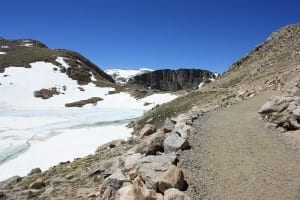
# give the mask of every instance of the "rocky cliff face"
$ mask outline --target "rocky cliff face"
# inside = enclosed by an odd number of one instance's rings
[[[193,89],[198,88],[200,83],[208,83],[216,78],[216,74],[206,70],[194,69],[180,69],[176,70],[164,69],[162,70],[158,70],[151,72],[135,76],[129,80],[129,83],[138,85],[144,87],[166,91],[175,91],[185,89]]]

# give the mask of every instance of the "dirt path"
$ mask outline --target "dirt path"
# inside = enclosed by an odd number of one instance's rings
[[[277,134],[265,128],[264,123],[258,120],[258,116],[257,112],[260,107],[272,94],[268,92],[251,99],[230,107],[211,112],[205,119],[200,120],[195,123],[196,133],[192,135],[189,140],[192,147],[191,151],[186,151],[182,152],[180,157],[181,161],[180,165],[186,168],[185,173],[189,186],[187,193],[194,199],[235,200],[287,200],[291,199],[296,200],[300,200],[300,162],[295,152],[289,150],[279,138]]]

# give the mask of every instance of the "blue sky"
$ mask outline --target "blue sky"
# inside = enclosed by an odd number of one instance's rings
[[[9,0],[1,2],[0,15],[1,23],[0,36],[11,39],[22,38],[32,38],[42,41],[51,48],[65,48],[80,52],[103,69],[110,68],[130,68],[147,67],[155,69],[164,68],[195,67],[208,69],[213,71],[224,72],[231,64],[267,38],[271,32],[285,25],[300,22],[300,2],[296,0],[223,0],[122,0],[51,0],[46,1],[36,0]]]

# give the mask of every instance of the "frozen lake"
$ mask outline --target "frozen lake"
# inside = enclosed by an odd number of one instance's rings
[[[1,109],[0,114],[0,181],[15,175],[25,176],[32,168],[39,167],[44,170],[63,161],[72,160],[77,157],[82,157],[94,152],[99,145],[115,139],[126,138],[130,136],[132,130],[125,126],[128,122],[142,115],[144,111],[143,109],[97,108],[62,108],[64,109],[42,110],[17,110]]]

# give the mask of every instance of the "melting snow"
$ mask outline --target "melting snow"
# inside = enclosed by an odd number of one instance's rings
[[[44,170],[62,161],[70,160],[93,153],[98,146],[109,141],[130,136],[132,130],[124,126],[128,120],[131,120],[142,115],[144,111],[152,108],[157,104],[161,104],[175,99],[177,96],[170,94],[155,94],[142,99],[137,100],[125,92],[109,95],[108,92],[115,89],[107,87],[103,88],[96,87],[93,83],[87,85],[78,85],[76,81],[71,79],[64,73],[52,70],[56,66],[51,63],[43,62],[36,62],[31,64],[31,68],[9,67],[5,69],[5,76],[0,76],[0,94],[0,98],[0,181],[14,175],[26,175],[32,168],[39,167]],[[104,99],[95,106],[87,105],[82,108],[65,108],[64,104],[92,97],[100,97]],[[33,93],[37,90],[50,88],[55,87],[61,92],[64,93],[45,100],[34,97]],[[67,65],[61,56],[55,60],[66,67]],[[1,164],[8,156],[12,156],[11,159]],[[78,90],[78,86],[82,87],[84,91]],[[151,104],[144,106],[146,102]]]
[[[134,76],[145,73],[153,71],[152,69],[142,68],[141,68],[137,70],[129,70],[115,69],[111,69],[105,70],[106,73],[112,76],[117,83],[124,84],[131,78]]]
[[[8,53],[5,52],[0,52],[0,55],[4,55]]]
[[[33,44],[31,43],[25,43],[18,46],[30,47],[33,47]]]
[[[5,48],[3,49],[9,48],[9,46],[1,46],[1,48]]]
[[[61,65],[67,69],[68,67],[69,69],[69,65],[65,62],[65,58],[63,57],[57,57],[56,62],[60,63]]]

